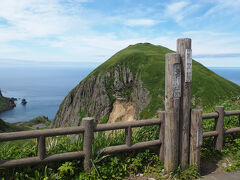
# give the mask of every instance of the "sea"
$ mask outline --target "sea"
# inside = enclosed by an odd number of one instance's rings
[[[87,65],[83,63],[68,63],[58,64],[30,63],[10,64],[6,63],[4,64],[0,64],[0,88],[4,96],[17,98],[16,105],[14,109],[4,112],[0,113],[0,118],[6,121],[12,123],[22,121],[28,121],[38,116],[42,115],[47,116],[49,120],[53,120],[61,103],[66,95],[83,79],[100,64],[98,63]],[[211,70],[229,80],[239,85],[240,85],[240,68],[216,68],[210,67]],[[25,98],[27,102],[26,106],[21,104],[21,99]]]
[[[17,65],[11,64],[13,65],[4,64],[2,67],[0,63],[0,88],[4,97],[12,97],[17,98],[16,105],[14,109],[0,113],[0,118],[7,122],[11,122],[12,123],[22,121],[28,121],[38,116],[46,116],[49,120],[53,120],[61,103],[64,99],[67,94],[83,79],[92,71],[96,68],[98,64],[94,65],[94,64],[86,66],[85,64],[74,63],[72,64],[55,64],[47,65],[39,63],[22,63]],[[26,99],[27,103],[26,105],[22,105],[21,102],[22,98]]]

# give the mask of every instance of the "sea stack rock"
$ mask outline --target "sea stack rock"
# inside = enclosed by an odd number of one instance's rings
[[[24,106],[27,102],[26,99],[22,99],[22,102],[21,102]]]

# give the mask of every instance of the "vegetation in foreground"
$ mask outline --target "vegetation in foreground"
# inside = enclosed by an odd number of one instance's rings
[[[3,179],[43,179],[47,180],[56,179],[123,179],[135,174],[135,175],[141,173],[146,174],[157,179],[164,179],[168,178],[175,179],[194,179],[200,177],[200,175],[196,166],[190,167],[184,171],[180,171],[180,167],[169,175],[165,175],[163,172],[163,163],[158,160],[158,156],[157,149],[152,149],[143,151],[123,153],[112,156],[103,156],[100,154],[94,154],[92,161],[93,170],[89,173],[87,172],[83,172],[83,160],[78,160],[67,162],[52,163],[47,165],[41,165],[30,167],[18,168],[14,168],[7,170],[0,170],[0,176]],[[220,162],[227,158],[231,161],[224,169],[226,171],[231,171],[240,170],[240,135],[238,134],[225,136],[225,145],[223,151],[218,151],[214,149],[214,142],[213,138],[205,138],[203,144],[201,151],[201,161],[204,162],[209,161]],[[36,140],[30,140],[28,141],[9,143],[1,143],[0,152],[0,160],[15,158],[32,157],[37,155],[37,149]],[[82,148],[82,136],[79,136],[77,140],[73,141],[69,136],[59,136],[55,138],[47,138],[47,153],[49,154],[81,150]],[[114,136],[106,136],[102,133],[96,133],[95,136],[96,136],[93,148],[94,153],[96,149],[110,146],[124,144],[126,138],[122,132]],[[133,143],[156,139],[158,135],[156,126],[151,127],[145,127],[139,128],[134,132],[133,139]],[[233,110],[240,109],[240,100],[238,96],[220,104],[224,105],[226,110]],[[238,127],[238,118],[233,116],[225,118],[225,128]],[[204,120],[203,123],[204,131],[208,131],[214,129],[214,120]],[[203,111],[206,112],[214,112],[213,108],[209,108]]]

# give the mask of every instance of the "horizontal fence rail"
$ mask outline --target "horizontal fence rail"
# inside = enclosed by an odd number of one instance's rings
[[[127,151],[131,150],[135,150],[155,146],[160,146],[163,142],[163,138],[161,138],[159,132],[159,139],[151,141],[143,142],[132,144],[132,128],[138,127],[158,125],[159,127],[159,131],[163,131],[165,129],[161,125],[165,117],[162,114],[161,118],[150,119],[142,120],[127,122],[121,122],[109,124],[100,124],[94,125],[94,118],[83,118],[82,125],[77,127],[57,128],[41,130],[25,131],[6,133],[0,133],[0,142],[18,140],[26,139],[37,138],[38,150],[38,156],[18,159],[2,160],[0,162],[0,168],[8,168],[18,166],[29,165],[33,165],[42,163],[46,163],[56,161],[60,161],[71,160],[79,158],[84,158],[84,170],[89,171],[91,168],[91,160],[90,162],[92,145],[94,140],[94,132],[107,131],[112,130],[125,129],[125,134],[126,142],[122,145],[106,147],[101,149],[97,151],[98,153],[109,154]],[[46,155],[46,147],[45,137],[51,137],[61,135],[80,134],[78,133],[83,133],[83,151],[68,152],[57,154],[50,155]],[[161,152],[164,150],[160,150]],[[165,113],[162,111],[163,114]]]
[[[58,161],[73,160],[79,158],[83,158],[84,156],[84,152],[82,151],[76,151],[74,152],[69,152],[58,154],[51,155],[47,156],[43,159],[41,159],[38,157],[33,157],[17,159],[9,160],[4,160],[0,161],[0,168],[8,168],[18,166],[29,165],[33,165],[42,163],[46,163]]]
[[[160,140],[155,140],[151,141],[143,142],[133,144],[132,146],[124,145],[112,146],[104,148],[99,150],[98,152],[104,154],[111,154],[121,152],[132,150],[134,150],[146,148],[154,146],[158,146],[162,144],[161,143]]]
[[[214,118],[215,120],[215,131],[203,132],[203,137],[210,137],[214,136],[216,141],[215,143],[216,149],[220,150],[223,148],[223,144],[224,138],[223,139],[224,134],[231,134],[233,133],[240,132],[240,110],[224,111],[224,107],[222,106],[217,106],[215,110],[217,111],[215,112],[202,114],[202,119],[210,119]],[[239,127],[230,128],[228,129],[224,129],[224,117],[227,116],[238,116],[239,120],[238,121]]]
[[[5,141],[19,140],[26,139],[37,138],[41,136],[48,137],[56,136],[61,135],[66,135],[73,134],[84,133],[84,127],[82,126],[77,126],[79,127],[75,127],[57,128],[50,129],[38,130],[25,131],[6,133],[1,133],[0,136],[0,142]]]
[[[130,127],[131,128],[145,126],[159,125],[161,122],[161,120],[159,119],[148,119],[144,120],[135,121],[125,122],[120,122],[105,124],[97,124],[94,130],[95,132],[102,131],[115,130],[122,129]]]

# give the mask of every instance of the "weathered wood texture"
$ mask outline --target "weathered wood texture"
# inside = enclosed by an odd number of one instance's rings
[[[238,120],[239,124],[239,128],[240,126],[240,113],[238,116],[239,122]]]
[[[223,134],[230,134],[240,132],[240,127],[231,128],[224,130],[224,122],[223,122],[219,123],[218,119],[219,119],[221,115],[221,119],[224,121],[224,116],[240,116],[240,112],[239,110],[225,111],[224,112],[224,107],[220,106],[221,107],[216,107],[215,110],[220,112],[208,113],[202,114],[202,119],[210,119],[215,118],[215,129],[214,131],[204,132],[203,133],[203,137],[205,137],[218,136],[219,132],[216,129],[219,125],[220,133],[222,133],[222,129],[223,130]],[[222,137],[224,136],[222,135],[221,135]],[[217,139],[219,137],[215,138]],[[224,139],[223,137],[222,139]],[[223,142],[222,143],[223,145]]]
[[[185,73],[187,67],[186,66],[186,49],[191,49],[191,39],[187,38],[177,39],[177,51],[180,55],[181,64],[182,76],[181,83],[182,81],[182,93],[180,109],[180,121],[179,125],[180,133],[180,143],[179,152],[180,164],[182,168],[183,169],[184,169],[188,166],[189,160],[189,139],[190,119],[190,99],[191,93],[190,88],[191,84],[190,82],[186,82]]]
[[[122,145],[112,146],[101,149],[97,151],[97,153],[106,154],[112,154],[122,152],[134,150],[141,149],[143,149],[155,146],[160,146],[161,144],[160,140],[151,140],[153,141],[148,141],[144,142],[136,143],[130,146],[126,145],[127,144]]]
[[[199,168],[200,166],[200,150],[202,143],[203,134],[202,129],[202,110],[200,109],[192,109],[191,114],[191,118],[190,143],[190,153],[189,162],[190,166],[196,164]]]
[[[179,54],[173,53],[168,53],[170,54],[166,54],[165,71],[166,71],[165,76],[165,125],[164,146],[164,168],[166,172],[169,172],[175,169],[178,165],[178,161],[179,139],[179,114],[180,98],[179,94],[175,94],[174,90],[178,88],[173,86],[177,86],[177,82],[174,82],[174,75],[175,76],[177,76],[181,77],[180,64],[180,59]],[[176,75],[174,71],[180,71],[180,72],[176,73]],[[179,66],[179,69],[176,67]],[[179,84],[182,81],[180,80]]]
[[[240,128],[240,112],[238,116],[238,122]]]
[[[84,136],[83,144],[84,158],[84,170],[89,172],[90,170],[91,172],[91,161],[92,151],[92,147],[94,136],[94,118],[86,117],[88,118],[83,118],[83,120],[82,122],[85,129]]]
[[[38,157],[24,158],[20,159],[6,160],[0,160],[0,168],[9,168],[19,166],[40,164],[41,163],[47,163],[56,161],[60,161],[71,160],[84,157],[84,169],[88,172],[91,168],[91,158],[92,146],[94,138],[93,134],[94,132],[110,130],[121,129],[126,129],[127,132],[126,137],[126,144],[118,146],[110,147],[105,148],[101,150],[105,153],[113,153],[122,152],[139,149],[148,148],[153,146],[157,146],[161,147],[162,140],[158,139],[158,140],[144,142],[133,144],[131,140],[132,130],[131,128],[136,127],[149,126],[156,125],[160,126],[162,121],[162,120],[158,118],[146,120],[108,124],[99,124],[94,126],[93,122],[94,122],[93,118],[84,118],[81,126],[77,127],[61,128],[57,128],[44,130],[26,131],[7,133],[0,133],[0,141],[8,141],[24,139],[29,139],[34,137],[38,138],[37,145],[38,143]],[[83,151],[70,152],[51,155],[46,156],[45,138],[51,136],[70,134],[75,134],[84,133],[83,144]]]
[[[217,118],[218,117],[218,113],[214,112],[212,113],[205,113],[202,115],[202,119],[206,119]]]
[[[159,118],[154,118],[156,119],[149,119],[137,121],[125,122],[120,122],[104,124],[97,124],[97,125],[94,130],[95,132],[111,130],[124,129],[130,127],[132,128],[135,127],[147,126],[158,125],[162,122],[161,121]]]
[[[40,138],[39,136],[37,140],[38,144],[38,156],[42,161],[45,157],[46,152],[45,137],[44,136],[40,136]]]
[[[129,148],[132,144],[132,128],[130,127],[126,128],[125,129],[125,136],[126,140],[126,144]]]
[[[218,133],[218,134],[215,138],[215,146],[217,150],[222,150],[223,146],[224,136],[224,107],[222,106],[217,106],[216,105],[215,110],[218,114],[218,118],[215,118],[215,129]]]
[[[44,164],[47,163],[59,161],[73,160],[78,159],[84,157],[84,152],[82,151],[77,151],[73,152],[69,152],[57,154],[51,155],[46,156],[42,161],[39,157],[33,157],[17,159],[8,160],[4,160],[0,161],[0,168],[9,168],[19,166],[34,165],[44,163]]]
[[[160,161],[164,162],[164,143],[165,127],[165,112],[163,111],[159,111],[158,114],[159,114],[159,118],[161,121],[161,123],[159,129],[159,137],[161,144],[159,153],[159,157]]]
[[[230,134],[238,132],[240,132],[240,127],[235,127],[237,128],[232,128],[225,130],[224,134]]]
[[[24,131],[5,133],[1,133],[0,136],[0,142],[3,141],[8,141],[26,139],[37,138],[40,136],[50,137],[55,136],[61,135],[74,134],[83,133],[84,131],[84,127],[82,126],[77,126],[79,127],[75,127],[57,128],[50,129],[38,130]]]

